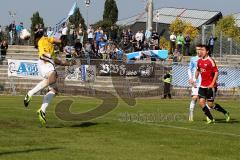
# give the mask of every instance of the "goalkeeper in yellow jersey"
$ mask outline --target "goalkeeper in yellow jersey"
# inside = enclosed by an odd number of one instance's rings
[[[28,92],[24,99],[24,104],[27,108],[33,95],[47,87],[48,87],[49,92],[44,96],[43,101],[41,108],[37,111],[41,125],[45,127],[46,121],[46,110],[49,104],[50,103],[57,92],[56,83],[57,77],[57,73],[55,69],[55,65],[67,66],[72,64],[69,62],[58,59],[54,51],[54,44],[57,43],[61,43],[61,40],[59,39],[54,38],[50,38],[45,35],[43,35],[38,42],[38,51],[39,57],[38,64],[40,69],[40,73],[43,78],[43,80],[36,85],[33,89]]]

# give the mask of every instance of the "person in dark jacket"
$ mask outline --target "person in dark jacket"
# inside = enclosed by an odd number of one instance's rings
[[[191,39],[189,35],[187,35],[184,40],[185,40],[185,56],[189,56],[190,55],[190,51]]]
[[[8,49],[8,44],[4,39],[4,42],[3,40],[1,44],[0,42],[1,57],[1,60],[4,60],[6,58],[6,54]]]
[[[170,100],[172,98],[171,93],[171,86],[172,76],[169,70],[164,76],[163,80],[164,84],[164,95],[162,99],[166,99],[168,97]]]

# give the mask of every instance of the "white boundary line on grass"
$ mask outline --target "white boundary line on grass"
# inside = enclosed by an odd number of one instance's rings
[[[191,128],[181,127],[172,125],[168,125],[160,124],[152,123],[136,122],[137,121],[131,123],[135,123],[143,125],[147,125],[160,127],[171,128],[176,129],[187,130],[192,131],[205,133],[216,134],[225,136],[240,137],[240,135],[232,133],[217,132],[206,130],[200,130]],[[210,125],[212,125],[211,123]]]

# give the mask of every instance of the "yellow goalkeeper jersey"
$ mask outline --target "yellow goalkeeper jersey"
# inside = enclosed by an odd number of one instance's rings
[[[49,38],[50,37],[45,37],[43,36],[38,42],[38,53],[40,58],[42,58],[46,56],[51,59],[55,59],[56,57],[54,50],[54,44],[53,46],[54,40],[54,38],[53,37]]]

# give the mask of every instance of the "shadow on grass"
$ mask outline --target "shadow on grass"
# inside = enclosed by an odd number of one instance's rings
[[[47,128],[51,128],[49,129],[54,128],[69,128],[67,127],[74,128],[84,128],[93,126],[98,125],[98,123],[92,122],[83,122],[79,124],[67,125],[49,125],[45,127]]]
[[[230,122],[226,122],[226,119],[215,119],[216,121],[216,123],[227,123],[232,124],[239,123],[239,121],[235,119],[231,119]]]
[[[12,151],[0,152],[0,158],[2,156],[11,155],[25,153],[37,152],[44,151],[50,151],[63,149],[64,148],[56,147],[53,147],[49,148],[41,148],[29,149],[16,151]]]
[[[79,127],[82,128],[94,126],[99,124],[98,123],[92,122],[84,122],[80,124],[76,124],[69,127],[77,128]]]

